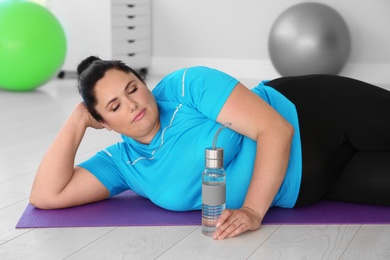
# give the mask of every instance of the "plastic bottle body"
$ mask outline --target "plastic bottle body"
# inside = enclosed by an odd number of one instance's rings
[[[207,168],[203,171],[202,178],[202,230],[203,234],[210,236],[213,234],[216,229],[216,223],[218,219],[222,213],[225,209],[226,201],[226,176],[225,172],[223,168]]]

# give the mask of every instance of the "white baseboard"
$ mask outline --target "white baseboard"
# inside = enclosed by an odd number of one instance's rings
[[[273,66],[271,61],[265,60],[247,60],[225,59],[190,58],[183,58],[161,57],[153,56],[150,69],[151,74],[164,75],[178,69],[185,67],[201,65],[218,69],[227,73],[239,79],[250,79],[257,80],[272,79],[280,76]],[[378,85],[390,85],[390,64],[361,64],[347,63],[340,75],[354,78]]]
[[[390,64],[367,64],[347,63],[346,65],[340,74],[349,77],[357,79],[368,82],[375,85],[384,86],[388,89],[390,88]]]
[[[274,78],[279,76],[277,72],[273,67],[271,61],[247,60],[225,59],[190,58],[182,58],[160,57],[152,57],[151,68],[151,73],[164,75],[177,69],[185,67],[194,66],[206,66],[218,69],[227,73],[239,79],[245,78],[256,79],[267,79]]]

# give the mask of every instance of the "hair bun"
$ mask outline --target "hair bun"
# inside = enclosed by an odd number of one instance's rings
[[[94,61],[99,60],[101,59],[95,56],[90,56],[81,61],[77,68],[77,71],[78,75],[79,75],[91,65]]]

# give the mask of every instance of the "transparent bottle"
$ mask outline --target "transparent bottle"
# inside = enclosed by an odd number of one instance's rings
[[[217,220],[225,209],[226,201],[226,174],[223,165],[223,149],[216,147],[218,136],[223,129],[231,125],[230,123],[224,123],[218,130],[214,137],[213,143],[213,147],[205,149],[205,160],[206,166],[202,174],[202,233],[208,236],[212,236],[217,227]]]
[[[203,172],[202,177],[202,233],[206,235],[211,236],[217,228],[216,227],[216,223],[218,219],[224,210],[226,202],[226,176],[225,171],[223,167],[223,149],[219,148],[208,148],[205,150],[206,160],[206,166]]]

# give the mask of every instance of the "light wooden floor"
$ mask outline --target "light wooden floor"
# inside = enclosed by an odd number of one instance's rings
[[[199,226],[163,227],[113,227],[93,228],[15,229],[15,225],[27,205],[29,192],[38,163],[63,122],[74,106],[80,100],[75,87],[75,80],[66,79],[64,80],[55,80],[33,92],[27,93],[13,93],[0,91],[0,259],[159,259],[323,259],[390,259],[390,225],[267,225],[254,232],[250,232],[235,238],[222,241],[214,241],[210,238],[202,235]],[[76,161],[83,160],[107,145],[119,140],[118,136],[103,130],[101,131],[89,130],[81,147]],[[155,84],[156,79],[149,84]]]

